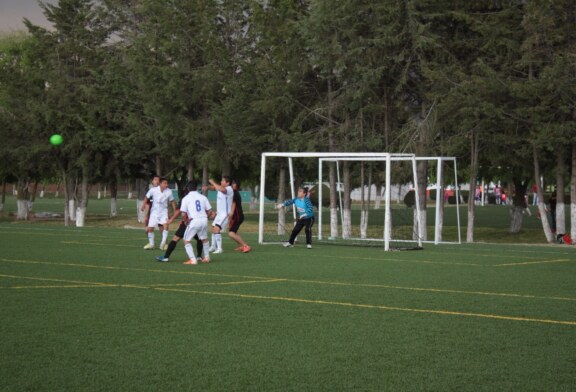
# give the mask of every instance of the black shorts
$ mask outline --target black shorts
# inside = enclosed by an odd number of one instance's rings
[[[229,231],[232,232],[237,233],[238,230],[240,226],[243,222],[244,221],[244,217],[242,217],[238,220],[232,220],[230,223]]]
[[[180,238],[183,238],[187,226],[186,225],[184,222],[181,222],[178,228],[174,234],[176,236]]]

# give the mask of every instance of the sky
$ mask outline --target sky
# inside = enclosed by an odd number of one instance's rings
[[[33,24],[45,27],[49,26],[42,12],[37,0],[0,0],[0,32],[4,32],[27,31],[23,23],[23,18],[28,18]],[[57,0],[44,0],[44,2],[53,3],[57,3]]]

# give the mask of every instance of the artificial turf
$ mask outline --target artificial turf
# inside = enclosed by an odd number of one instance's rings
[[[76,228],[38,223],[0,223],[0,337],[0,390],[311,390],[573,390],[576,380],[576,254],[573,247],[490,244],[427,246],[420,252],[384,252],[380,249],[318,245],[309,251],[302,246],[286,249],[277,245],[256,246],[254,234],[245,235],[254,250],[248,254],[234,253],[232,241],[225,239],[225,254],[213,256],[212,264],[185,267],[185,254],[180,243],[169,263],[157,263],[153,257],[161,253],[142,250],[146,239],[142,230],[94,227]]]

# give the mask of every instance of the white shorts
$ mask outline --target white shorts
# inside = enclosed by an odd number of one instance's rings
[[[165,225],[168,221],[168,213],[166,212],[162,212],[158,213],[151,213],[150,216],[148,223],[148,227],[154,228],[158,226],[159,225]]]
[[[227,227],[229,222],[228,215],[229,214],[223,213],[217,213],[216,217],[214,219],[212,226],[218,226],[222,229],[220,230],[225,230]]]
[[[198,236],[200,240],[204,240],[208,238],[207,227],[208,221],[204,219],[192,219],[186,229],[183,239],[188,242],[189,242],[193,239],[195,235],[199,235]]]

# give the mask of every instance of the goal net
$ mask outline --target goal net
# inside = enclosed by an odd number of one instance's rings
[[[410,198],[410,191],[417,190],[416,171],[416,157],[412,154],[368,153],[263,153],[261,164],[259,239],[261,244],[282,242],[288,240],[297,218],[296,210],[292,207],[275,209],[277,203],[296,198],[298,187],[307,187],[310,191],[310,198],[315,208],[315,223],[312,230],[315,243],[345,244],[368,246],[380,246],[387,250],[412,249],[422,249],[422,231],[420,223],[420,207],[414,197]]]

